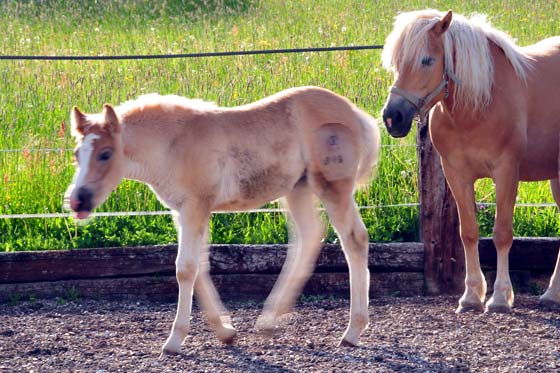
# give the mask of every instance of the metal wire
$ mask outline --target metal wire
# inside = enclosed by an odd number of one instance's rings
[[[171,215],[172,211],[166,210],[164,211],[143,211],[121,212],[101,212],[92,214],[91,217],[108,217],[131,216],[152,216]],[[0,214],[0,219],[30,219],[37,218],[35,219],[56,218],[70,218],[75,215],[72,213],[40,213],[36,214]],[[219,211],[213,213],[215,214],[224,214],[247,213],[282,213],[286,211],[286,209],[280,208],[264,208],[258,209],[232,211]],[[370,206],[359,206],[360,210],[376,209],[381,208],[410,207],[415,207],[419,206],[419,203],[406,203],[404,204],[374,205]],[[320,207],[321,212],[325,210]]]
[[[130,60],[153,59],[167,59],[190,58],[216,57],[229,56],[258,55],[294,53],[317,52],[343,51],[372,50],[382,49],[384,45],[363,45],[361,46],[315,47],[303,48],[272,49],[268,50],[232,51],[191,53],[167,54],[139,55],[111,55],[107,56],[99,55],[95,56],[91,55],[71,56],[70,55],[62,56],[32,55],[0,55],[0,60],[54,60],[58,61],[63,60],[73,61],[90,60]]]

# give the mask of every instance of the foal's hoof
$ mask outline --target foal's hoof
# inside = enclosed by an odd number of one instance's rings
[[[176,351],[167,349],[162,349],[162,351],[159,357],[160,360],[170,356],[175,356],[180,354],[180,351]]]
[[[275,336],[282,333],[283,329],[280,323],[280,318],[275,318],[268,316],[261,315],[258,319],[256,323],[255,328],[260,334],[270,337]]]
[[[343,338],[344,339],[341,339],[338,345],[340,347],[356,347],[358,346],[358,342],[353,342]]]
[[[484,306],[482,303],[478,303],[462,302],[463,303],[459,303],[459,305],[455,312],[457,313],[476,312],[484,312]]]
[[[284,331],[283,330],[280,326],[276,325],[268,325],[266,326],[258,326],[257,329],[259,333],[265,336],[269,337],[273,337],[278,335],[282,333]]]
[[[223,330],[218,333],[218,337],[221,342],[227,345],[232,345],[234,342],[237,334],[235,329],[231,328],[223,328]]]

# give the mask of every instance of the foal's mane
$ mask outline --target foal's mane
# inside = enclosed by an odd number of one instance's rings
[[[521,50],[507,34],[492,27],[487,20],[485,15],[475,14],[468,18],[453,13],[453,20],[443,39],[446,68],[462,80],[462,84],[456,84],[454,90],[455,102],[461,106],[470,107],[476,110],[483,110],[491,103],[491,90],[493,85],[494,65],[489,46],[489,41],[493,42],[502,50],[514,69],[515,73],[522,81],[526,81],[528,72],[531,68],[532,59]],[[410,63],[418,64],[428,51],[428,32],[446,13],[435,10],[430,9],[399,14],[396,18],[393,31],[387,38],[382,55],[383,66],[388,70],[401,71]]]
[[[195,111],[204,111],[216,109],[217,107],[215,103],[201,100],[199,99],[191,99],[175,95],[161,95],[154,93],[143,95],[136,99],[127,101],[115,108],[121,116],[131,115],[146,110],[155,109],[165,111],[173,111],[178,108]]]

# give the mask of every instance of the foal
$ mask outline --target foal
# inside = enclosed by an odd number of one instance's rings
[[[290,247],[286,263],[257,323],[259,328],[270,331],[277,327],[279,316],[289,311],[306,281],[312,273],[319,250],[323,231],[315,204],[315,195],[321,201],[340,239],[349,266],[351,290],[350,321],[340,343],[344,345],[357,345],[359,336],[368,325],[368,234],[359,214],[353,195],[359,180],[366,180],[377,160],[379,148],[379,130],[374,119],[344,98],[324,89],[313,87],[302,87],[286,90],[254,103],[234,108],[221,108],[210,103],[173,96],[146,95],[117,107],[105,105],[101,114],[85,114],[75,107],[71,114],[73,133],[79,143],[76,149],[77,172],[66,194],[69,205],[79,219],[87,218],[93,209],[102,203],[123,178],[134,179],[148,184],[164,204],[173,210],[176,219],[179,246],[176,267],[179,295],[176,317],[169,337],[162,348],[164,352],[178,352],[189,329],[193,289],[208,317],[209,324],[223,343],[232,343],[236,332],[210,278],[207,243],[209,219],[213,211],[231,211],[251,209],[283,196],[295,229],[296,242]]]

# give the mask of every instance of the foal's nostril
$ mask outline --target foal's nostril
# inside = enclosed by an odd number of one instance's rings
[[[77,199],[79,203],[78,210],[91,210],[92,206],[91,207],[92,203],[93,194],[89,189],[85,187],[80,187],[77,194]]]

